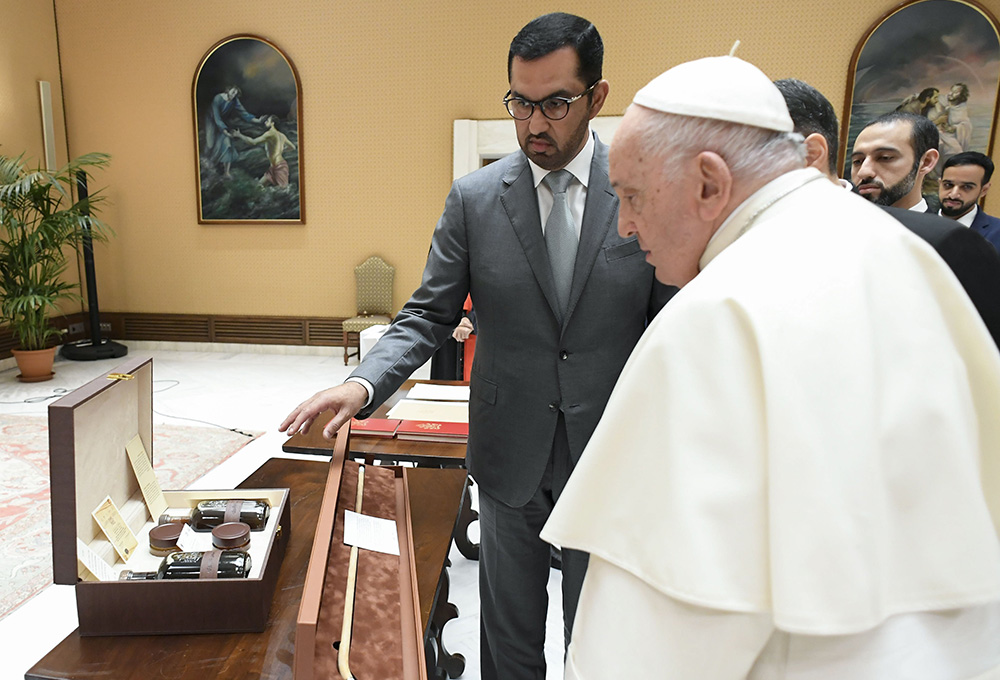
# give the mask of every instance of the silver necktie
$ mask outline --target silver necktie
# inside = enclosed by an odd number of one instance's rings
[[[574,176],[568,171],[564,169],[547,174],[542,180],[553,193],[553,205],[545,226],[544,237],[561,312],[566,313],[572,282],[579,239],[572,218],[566,196],[566,190]]]

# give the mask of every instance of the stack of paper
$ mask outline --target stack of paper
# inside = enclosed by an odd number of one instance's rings
[[[456,423],[468,423],[468,401],[437,401],[410,399],[402,399],[389,411],[388,416],[396,419]]]
[[[418,383],[408,390],[407,399],[442,401],[461,401],[468,402],[470,397],[470,389],[468,385],[445,385],[422,383]]]
[[[468,438],[468,423],[404,420],[398,429],[396,435],[399,440],[427,441],[453,443],[466,443]]]
[[[454,443],[466,443],[468,438],[469,404],[469,385],[446,385],[418,383],[409,389],[406,398],[401,400],[389,411],[388,416],[402,421],[396,432],[396,437],[401,440],[432,441]]]

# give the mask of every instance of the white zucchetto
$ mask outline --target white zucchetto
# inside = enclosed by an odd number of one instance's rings
[[[658,76],[636,93],[632,103],[657,111],[680,115],[721,120],[783,132],[792,132],[793,126],[784,98],[768,77],[757,67],[736,57],[721,56],[705,58],[680,64]]]

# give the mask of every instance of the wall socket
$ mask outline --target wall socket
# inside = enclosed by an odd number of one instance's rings
[[[70,323],[68,329],[68,333],[71,335],[80,335],[84,333],[85,327],[83,323]]]
[[[100,329],[102,333],[110,333],[111,331],[111,324],[108,322],[101,322],[100,325]]]

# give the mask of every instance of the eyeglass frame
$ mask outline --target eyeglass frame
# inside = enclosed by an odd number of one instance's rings
[[[551,96],[539,101],[535,101],[529,100],[523,97],[511,97],[512,90],[508,90],[502,101],[505,109],[514,120],[528,120],[533,116],[536,106],[540,110],[542,114],[546,119],[554,121],[565,119],[568,115],[569,109],[574,102],[591,93],[602,80],[597,80],[583,92],[575,96],[567,98],[568,97]],[[562,116],[558,118],[553,118],[546,113],[543,104],[552,100],[557,100],[566,104],[566,113]],[[527,117],[523,118],[516,118],[509,108],[509,102],[516,100],[532,106],[531,111]]]

